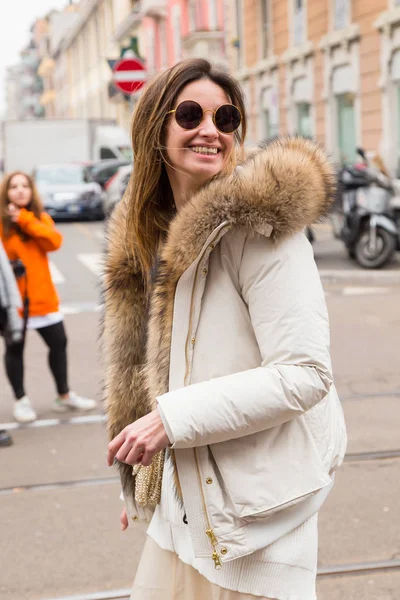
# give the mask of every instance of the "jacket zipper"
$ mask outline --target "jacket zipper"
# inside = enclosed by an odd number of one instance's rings
[[[200,258],[196,267],[194,283],[191,296],[190,309],[189,325],[188,332],[186,340],[185,349],[185,363],[186,367],[184,381],[185,386],[189,384],[190,370],[188,355],[189,349],[190,341],[193,319],[193,309],[195,293],[198,277],[198,272],[200,267],[201,261],[206,250]],[[227,222],[217,233],[208,246],[208,247],[213,244],[215,239],[219,236],[222,230],[231,225]]]
[[[218,541],[211,525],[208,515],[206,502],[202,485],[201,475],[198,460],[196,449],[194,447],[194,452],[200,487],[204,513],[207,524],[207,529],[205,532],[209,539],[212,547],[212,559],[214,563],[214,568],[219,571],[222,567],[222,565],[217,548]],[[190,309],[189,325],[185,348],[185,358],[186,368],[184,382],[185,386],[189,384],[190,372],[190,367],[188,355],[193,319],[193,309],[195,293],[198,277],[198,273],[202,258],[200,256],[195,273],[195,279],[192,291]],[[215,239],[218,237],[223,228],[221,228],[213,239],[209,245],[213,244]],[[229,222],[225,226],[229,226]]]
[[[212,555],[212,559],[214,563],[214,568],[219,571],[222,567],[219,552],[218,554],[217,547],[218,541],[214,532],[211,526],[208,515],[204,493],[201,480],[201,477],[196,448],[194,448],[194,452],[199,481],[202,499],[203,507],[204,512],[207,523],[207,528],[205,532],[209,539],[213,550]]]
[[[189,325],[188,332],[186,340],[185,349],[185,362],[186,370],[185,368],[184,386],[188,385],[189,381],[190,371],[189,361],[188,357],[190,340],[193,319],[192,318],[193,314],[193,310],[195,291],[197,283],[199,269],[202,258],[201,257],[197,265],[195,273],[195,278],[191,297]]]

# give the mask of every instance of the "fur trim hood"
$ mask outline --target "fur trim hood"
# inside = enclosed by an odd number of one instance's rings
[[[113,438],[126,426],[152,410],[156,403],[156,397],[168,391],[169,356],[175,288],[180,277],[196,258],[211,233],[223,223],[268,235],[277,242],[315,222],[325,214],[333,200],[335,176],[333,167],[320,147],[310,141],[300,138],[278,139],[253,152],[231,175],[218,177],[207,184],[182,208],[171,223],[167,240],[162,250],[156,280],[149,299],[145,292],[144,279],[126,241],[132,237],[132,232],[128,231],[125,215],[129,198],[127,193],[114,212],[110,227],[109,244],[105,264],[105,311],[103,341],[103,352],[106,370],[106,388],[109,438]],[[134,491],[135,480],[132,476],[132,467],[119,463],[124,491]],[[154,498],[158,498],[159,490],[153,486]]]

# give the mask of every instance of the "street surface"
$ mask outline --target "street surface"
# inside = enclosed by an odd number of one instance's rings
[[[60,223],[64,239],[63,249],[51,256],[53,276],[61,297],[69,343],[70,385],[77,393],[98,399],[98,409],[88,415],[54,413],[50,408],[56,394],[47,366],[44,344],[35,332],[29,332],[26,353],[26,381],[28,393],[38,413],[38,421],[30,427],[21,427],[12,421],[12,397],[1,363],[0,373],[0,428],[9,428],[15,445],[0,451],[0,503],[1,525],[0,548],[1,563],[0,600],[65,600],[71,596],[84,600],[127,598],[145,535],[143,525],[135,524],[122,534],[119,527],[120,500],[117,473],[106,466],[106,437],[102,398],[102,367],[99,355],[99,319],[101,256],[104,244],[103,223]],[[325,287],[332,331],[332,354],[335,377],[346,415],[349,437],[348,455],[343,469],[337,474],[335,487],[320,515],[320,535],[318,600],[398,600],[400,596],[400,523],[399,515],[400,417],[400,262],[398,257],[382,272],[364,272],[348,259],[341,243],[333,239],[329,226],[325,224],[316,228],[315,256]]]

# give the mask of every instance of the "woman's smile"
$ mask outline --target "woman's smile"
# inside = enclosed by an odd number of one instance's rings
[[[186,85],[176,100],[176,106],[186,100],[190,100],[194,98],[204,111],[202,119],[198,126],[192,129],[185,129],[178,124],[174,116],[170,116],[166,131],[167,171],[177,206],[186,201],[198,189],[223,170],[225,163],[233,149],[235,141],[233,134],[224,134],[217,129],[213,119],[214,110],[231,101],[224,90],[218,85],[207,79],[201,79]]]

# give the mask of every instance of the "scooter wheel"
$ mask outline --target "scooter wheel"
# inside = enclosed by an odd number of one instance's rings
[[[355,248],[355,257],[358,263],[364,268],[370,269],[375,268],[379,268],[385,265],[391,258],[396,248],[396,240],[395,236],[379,226],[376,230],[377,242],[377,247],[376,252],[371,252],[369,246],[369,229],[364,230],[357,242]]]

